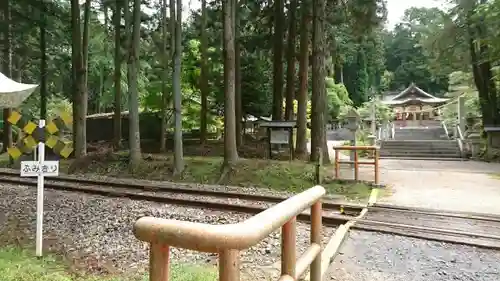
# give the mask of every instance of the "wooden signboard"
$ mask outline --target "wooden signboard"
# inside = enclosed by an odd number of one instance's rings
[[[273,144],[288,144],[289,142],[289,131],[284,129],[271,129],[270,134],[270,143]]]

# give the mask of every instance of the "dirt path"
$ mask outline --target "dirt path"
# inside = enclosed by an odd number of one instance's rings
[[[387,184],[392,189],[392,194],[377,200],[380,202],[400,205],[420,207],[437,208],[446,210],[480,212],[496,214],[500,214],[500,179],[495,177],[491,174],[500,174],[500,164],[469,161],[440,161],[418,160],[381,160],[381,179],[383,184]]]

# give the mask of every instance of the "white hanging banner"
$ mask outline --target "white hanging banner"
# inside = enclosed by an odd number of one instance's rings
[[[22,102],[28,98],[39,85],[33,84],[25,84],[14,81],[9,78],[0,72],[0,107],[5,108],[15,108],[20,106]]]

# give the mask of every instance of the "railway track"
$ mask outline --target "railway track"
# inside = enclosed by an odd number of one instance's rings
[[[400,207],[402,206],[376,205],[369,207],[369,210],[363,219],[357,221],[351,229],[355,229],[423,239],[442,242],[480,247],[500,250],[500,216],[495,215],[467,212],[454,212],[431,209]]]
[[[465,212],[453,212],[440,210],[378,204],[368,207],[368,211],[363,218],[356,218],[366,205],[347,204],[325,200],[323,204],[323,221],[325,225],[334,226],[351,221],[357,222],[350,229],[355,229],[424,239],[500,250],[500,216],[488,214]],[[66,176],[62,176],[55,178],[46,178],[45,187],[49,189],[71,191],[113,197],[117,197],[171,204],[253,214],[258,213],[286,199],[286,197],[242,193],[226,191],[177,187],[173,185],[148,183],[133,183],[121,181],[108,180],[104,181]],[[36,180],[28,178],[21,178],[17,171],[0,171],[0,183],[32,186],[36,186]],[[297,217],[301,221],[310,221],[310,216],[308,210]]]
[[[154,202],[204,208],[217,210],[256,214],[265,210],[275,204],[287,199],[287,197],[252,194],[224,191],[190,188],[185,188],[159,184],[135,183],[115,181],[102,181],[72,177],[65,176],[61,176],[56,178],[46,178],[44,186],[48,189],[70,191],[111,197],[126,198]],[[323,220],[325,224],[332,225],[338,225],[347,222],[347,218],[338,215],[343,214],[347,214],[356,216],[363,209],[362,205],[345,204],[326,200],[323,204]],[[36,180],[29,178],[21,178],[17,172],[13,171],[0,171],[0,183],[5,183],[19,185],[36,186]],[[298,216],[298,220],[310,221],[310,215],[308,210]]]

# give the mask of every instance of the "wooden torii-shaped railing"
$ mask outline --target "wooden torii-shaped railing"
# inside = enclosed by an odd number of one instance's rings
[[[150,258],[149,281],[169,281],[169,247],[175,247],[219,254],[219,281],[240,281],[240,251],[247,249],[257,244],[278,228],[282,227],[282,247],[281,276],[279,281],[289,281],[298,280],[310,266],[310,281],[321,281],[321,271],[322,209],[321,200],[326,190],[320,186],[315,186],[276,205],[240,223],[225,225],[213,225],[149,217],[143,217],[134,224],[134,235],[140,240],[150,243]],[[301,257],[296,258],[296,216],[311,207],[311,244]]]

